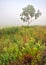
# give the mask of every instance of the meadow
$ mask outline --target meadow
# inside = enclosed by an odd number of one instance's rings
[[[17,26],[19,27],[10,27],[0,28],[0,65],[46,65],[46,26],[19,26],[21,27]]]

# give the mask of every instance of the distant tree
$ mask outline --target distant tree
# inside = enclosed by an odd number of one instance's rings
[[[31,21],[32,23],[32,19],[37,19],[41,14],[41,13],[38,9],[37,13],[35,9],[33,6],[34,5],[28,5],[27,7],[23,8],[23,12],[20,14],[21,18],[21,20],[25,21],[23,22],[28,22],[28,26],[30,23]]]

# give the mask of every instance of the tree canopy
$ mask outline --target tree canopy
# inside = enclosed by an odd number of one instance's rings
[[[41,14],[40,10],[38,10],[36,11],[33,5],[27,5],[27,7],[25,7],[21,10],[23,10],[21,14],[20,13],[21,19],[22,20],[25,22],[28,22],[28,26],[29,25],[33,17],[35,18],[33,19],[37,19]]]

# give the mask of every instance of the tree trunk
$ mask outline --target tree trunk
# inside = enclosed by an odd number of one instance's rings
[[[30,24],[32,21],[32,16],[31,19]]]
[[[30,21],[28,19],[28,27],[32,21],[32,17]]]
[[[28,27],[30,23],[28,20]]]

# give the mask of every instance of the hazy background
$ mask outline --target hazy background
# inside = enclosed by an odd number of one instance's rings
[[[22,12],[22,8],[23,8],[29,4],[34,6],[37,11],[39,8],[42,13],[42,17],[41,15],[40,18],[39,18],[35,21],[32,22],[31,25],[46,25],[46,0],[0,0],[0,27],[5,26],[11,26],[15,25],[13,26],[20,25],[25,25],[26,24],[27,26],[27,23],[22,23],[24,22],[20,20],[20,13]]]

